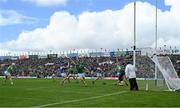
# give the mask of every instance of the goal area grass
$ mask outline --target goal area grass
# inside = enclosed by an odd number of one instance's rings
[[[92,80],[87,80],[87,87],[80,82],[73,80],[69,83],[67,83],[62,86],[60,83],[61,79],[54,79],[56,80],[48,79],[14,79],[14,86],[9,83],[4,84],[0,83],[0,107],[180,107],[180,92],[176,92],[164,91],[168,89],[161,87],[154,87],[154,81],[148,81],[148,86],[149,90],[147,91],[145,90],[147,81],[144,80],[138,81],[140,91],[130,91],[128,86],[119,86],[115,85],[116,81],[114,80],[104,80],[106,81],[99,80],[94,84],[92,84]],[[2,77],[0,80],[2,83]]]

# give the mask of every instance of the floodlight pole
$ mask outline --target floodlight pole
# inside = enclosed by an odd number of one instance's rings
[[[156,0],[156,4],[154,5],[156,5],[155,12],[155,51],[157,55],[157,0]],[[157,68],[158,68],[156,64],[155,65],[155,86],[157,86]]]
[[[133,53],[133,64],[135,67],[136,63],[136,0],[134,0],[134,40]]]

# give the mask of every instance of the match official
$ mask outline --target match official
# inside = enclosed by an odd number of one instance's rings
[[[129,61],[129,63],[128,61],[125,69],[125,74],[127,79],[128,77],[130,85],[130,90],[133,90],[138,91],[138,86],[136,80],[136,71],[135,73],[136,69],[134,65],[132,65],[132,63]]]

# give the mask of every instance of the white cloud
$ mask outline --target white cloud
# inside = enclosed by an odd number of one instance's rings
[[[67,3],[67,0],[23,0],[21,1],[32,3],[37,5],[38,6],[44,6],[42,7],[46,6],[45,7],[47,6],[51,6],[64,5]]]
[[[9,25],[18,24],[22,23],[20,24],[26,23],[27,24],[31,24],[38,21],[36,20],[38,19],[31,17],[25,16],[13,10],[0,10],[0,26],[4,26]]]
[[[52,15],[50,19],[50,23],[44,28],[38,28],[32,31],[26,32],[21,33],[17,39],[7,42],[0,44],[0,48],[23,49],[36,49],[48,50],[52,49],[59,50],[79,49],[90,48],[88,49],[106,48],[110,49],[121,48],[130,48],[133,44],[133,3],[126,5],[123,9],[115,11],[110,10],[106,10],[101,12],[85,12],[77,16],[72,15],[67,12],[56,12]],[[179,0],[166,0],[170,2],[173,9],[164,12],[158,9],[158,46],[162,46],[165,44],[171,46],[175,46],[180,47],[180,16],[178,13],[179,9],[178,4]],[[148,47],[154,45],[154,37],[155,7],[147,3],[138,2],[137,5],[137,47]]]

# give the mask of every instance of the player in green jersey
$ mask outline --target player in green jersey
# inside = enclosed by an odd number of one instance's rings
[[[118,79],[117,84],[119,85],[123,85],[123,81],[124,71],[124,67],[118,63],[116,63],[115,69],[116,75],[117,73]]]
[[[123,86],[124,84],[125,83],[128,87],[128,85],[125,78],[125,65],[124,64],[116,63],[115,69],[116,75],[117,73],[118,79],[117,84]]]
[[[75,63],[72,59],[69,58],[68,65],[66,67],[67,72],[65,74],[65,70],[63,71],[62,69],[62,76],[64,76],[62,81],[61,84],[62,85],[64,85],[65,81],[68,81],[70,84],[70,79],[72,76],[74,80],[77,80],[77,76],[75,74],[76,70]]]
[[[12,63],[11,65],[7,67],[7,68],[4,72],[5,78],[5,82],[7,82],[7,80],[10,80],[11,85],[13,85],[13,83],[11,75],[14,70],[15,64],[16,63]]]
[[[89,70],[82,64],[84,63],[79,63],[75,65],[77,66],[76,67],[78,74],[78,76],[85,86],[87,86],[87,84],[85,80],[85,72],[89,72]]]
[[[77,80],[76,72],[76,68],[74,64],[71,64],[68,70],[68,79],[70,83],[70,79],[71,77],[75,80]]]

